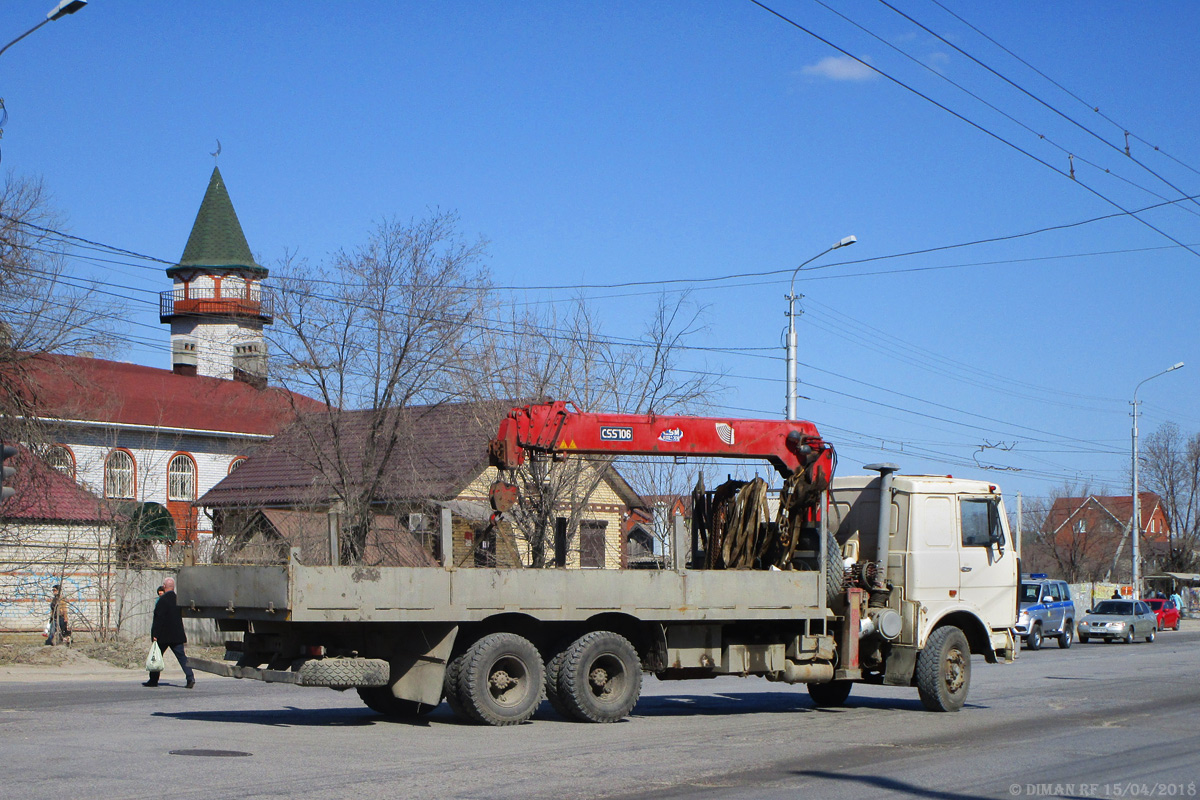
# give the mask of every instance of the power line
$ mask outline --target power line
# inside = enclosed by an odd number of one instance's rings
[[[1068,175],[1048,162],[991,130],[961,114],[895,77],[856,56],[794,20],[764,4],[759,0],[748,0],[774,16],[883,77],[888,80],[990,137],[1065,178],[1070,178],[1077,184],[1106,203],[1128,214],[1136,221],[1199,257],[1200,251],[1194,250],[1174,237],[1082,181]]]

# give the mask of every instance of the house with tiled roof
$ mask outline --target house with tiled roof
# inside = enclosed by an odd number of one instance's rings
[[[50,440],[36,443],[35,451],[46,463],[124,520],[154,518],[153,527],[117,525],[115,552],[155,555],[159,563],[171,558],[176,542],[203,559],[212,542],[212,520],[197,512],[194,501],[236,469],[248,454],[303,412],[323,409],[324,405],[309,398],[266,385],[267,355],[263,331],[272,321],[272,300],[262,284],[269,272],[255,262],[219,170],[215,167],[180,261],[166,270],[174,288],[160,293],[160,320],[170,328],[169,370],[68,354],[35,354],[21,360],[19,377],[5,383],[16,386],[29,415]],[[36,542],[43,532],[27,517],[13,512],[24,503],[50,504],[49,518],[68,515],[65,494],[33,497],[33,485],[0,505],[0,573],[21,575],[18,584],[0,598],[0,604],[16,594],[47,594],[58,568],[52,564],[25,564],[9,544]],[[147,535],[159,544],[156,550],[133,546],[120,538]],[[97,571],[93,583],[105,579]],[[82,594],[98,590],[79,587]]]
[[[510,518],[491,528],[488,490],[498,474],[489,464],[487,449],[511,403],[477,402],[417,406],[394,410],[383,425],[378,411],[322,412],[337,417],[335,423],[309,416],[299,419],[198,500],[218,522],[215,531],[221,560],[284,560],[291,548],[298,548],[300,560],[307,565],[332,563],[331,538],[347,536],[345,519],[339,518],[340,494],[357,495],[364,480],[378,483],[370,495],[374,514],[361,562],[376,566],[421,566],[444,562],[446,555],[458,566],[517,566],[530,563],[529,547]],[[574,499],[577,510],[566,536],[565,567],[620,568],[628,563],[627,519],[645,503],[608,462],[601,462],[590,495]],[[381,427],[398,432],[385,464],[364,463],[380,444],[370,439]],[[440,523],[445,511],[451,523],[452,553],[441,553]]]
[[[1129,535],[1133,513],[1132,495],[1120,496],[1089,495],[1085,497],[1065,497],[1056,499],[1045,519],[1038,540],[1026,548],[1026,566],[1035,571],[1051,572],[1071,580],[1084,580],[1128,577],[1131,570],[1131,547]],[[1170,538],[1170,522],[1160,497],[1152,492],[1140,492],[1141,522],[1140,550],[1142,560],[1149,564],[1167,551]]]
[[[0,537],[0,550],[4,555],[4,567],[0,574],[0,630],[23,630],[48,620],[48,605],[52,585],[61,585],[73,621],[98,615],[102,609],[95,579],[98,566],[103,567],[112,557],[114,512],[106,502],[65,475],[51,468],[23,447],[10,463],[17,471],[11,482],[17,493],[3,504],[4,524]]]

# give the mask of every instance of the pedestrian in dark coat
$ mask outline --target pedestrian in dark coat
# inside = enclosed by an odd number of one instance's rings
[[[194,674],[188,663],[184,646],[187,640],[176,598],[174,578],[167,577],[163,582],[163,593],[159,596],[154,611],[151,633],[152,641],[157,642],[164,656],[168,650],[174,654],[185,675],[186,681],[186,688],[191,689],[195,686]],[[158,685],[160,672],[149,672],[149,680],[142,685],[152,687]]]

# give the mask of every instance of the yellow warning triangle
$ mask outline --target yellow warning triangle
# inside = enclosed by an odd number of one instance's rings
[[[569,443],[565,440],[559,444],[559,449],[578,449],[576,444],[572,439]]]

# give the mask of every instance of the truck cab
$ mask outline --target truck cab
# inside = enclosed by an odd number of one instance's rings
[[[879,542],[881,477],[857,476],[833,479],[829,494],[829,522],[848,564],[873,559],[886,564],[886,577],[893,587],[889,604],[901,615],[904,627],[896,645],[921,650],[940,627],[954,625],[965,633],[972,653],[982,655],[990,662],[1014,660],[1016,647],[1012,632],[1016,617],[1018,555],[1007,521],[1002,496],[994,484],[945,476],[893,476],[885,488],[887,499],[885,541]],[[904,681],[909,657],[900,653],[896,664],[887,664],[887,684]]]

